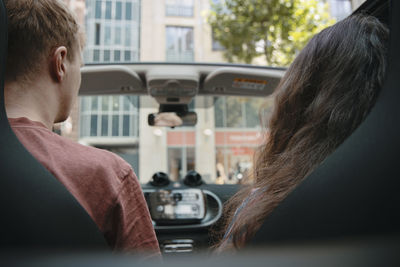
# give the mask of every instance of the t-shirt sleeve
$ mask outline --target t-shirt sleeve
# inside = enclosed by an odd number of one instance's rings
[[[129,173],[124,177],[121,188],[117,196],[115,203],[111,212],[112,235],[106,236],[111,246],[117,251],[130,252],[143,252],[153,254],[159,254],[160,252],[154,229],[146,202],[138,180],[132,169],[130,169]]]

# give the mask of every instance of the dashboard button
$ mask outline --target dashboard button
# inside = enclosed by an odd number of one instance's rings
[[[180,193],[174,193],[173,195],[173,199],[177,202],[182,200],[182,194]]]
[[[157,211],[159,212],[163,212],[164,211],[164,207],[162,205],[158,205],[160,206],[157,206]]]

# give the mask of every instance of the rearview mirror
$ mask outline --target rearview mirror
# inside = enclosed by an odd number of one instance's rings
[[[189,126],[195,126],[197,122],[197,114],[194,112],[187,112],[183,114],[174,112],[162,112],[158,113],[153,113],[148,115],[148,125],[153,126],[168,127]]]

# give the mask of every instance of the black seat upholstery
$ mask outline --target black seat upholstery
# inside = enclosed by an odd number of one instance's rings
[[[43,167],[35,160],[19,142],[9,126],[4,107],[4,78],[7,50],[7,20],[3,0],[0,4],[0,123],[0,208],[1,215],[0,226],[0,244],[2,251],[15,249],[19,251],[27,250],[31,251],[36,249],[42,251],[55,250],[108,249],[104,239],[97,227],[86,212],[68,191]]]
[[[400,149],[400,112],[399,108],[400,92],[400,16],[393,14],[400,14],[400,1],[392,1],[390,10],[391,16],[391,35],[387,81],[377,103],[367,118],[346,142],[339,147],[333,154],[281,203],[265,221],[256,236],[252,241],[253,245],[315,240],[326,240],[345,237],[350,238],[383,235],[389,236],[398,234],[400,229],[400,195],[399,191],[400,171],[399,167]]]

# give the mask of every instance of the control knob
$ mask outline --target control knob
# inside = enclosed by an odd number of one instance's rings
[[[163,172],[157,172],[152,176],[152,180],[150,182],[151,185],[159,187],[163,186],[167,186],[170,182],[169,178],[167,174]]]
[[[197,172],[193,170],[190,170],[186,175],[183,181],[184,184],[188,186],[198,186],[202,184],[203,184],[202,178],[200,174]]]

